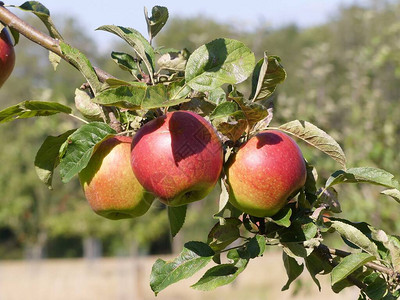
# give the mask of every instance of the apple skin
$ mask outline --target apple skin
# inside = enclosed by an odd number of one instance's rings
[[[94,212],[106,218],[115,220],[120,219],[137,217],[146,213],[154,200],[154,196],[147,192],[140,184],[137,180],[130,166],[130,150],[132,139],[131,137],[120,136],[110,138],[101,143],[92,156],[88,164],[79,174],[79,179],[87,199]]]
[[[219,178],[223,164],[223,153],[222,144],[216,132],[209,122],[202,117],[192,112],[180,110],[168,113],[149,122],[139,129],[133,138],[131,157],[132,168],[138,180],[147,190],[151,192],[162,202],[170,206],[179,206],[203,199],[210,193]]]
[[[12,72],[14,68],[15,62],[15,53],[13,44],[6,28],[2,28],[4,29],[0,32],[0,88],[8,78]]]
[[[233,159],[227,167],[227,175],[230,192],[230,201],[232,205],[244,212],[257,217],[265,217],[272,216],[285,206],[290,195],[302,187],[305,183],[307,175],[305,161],[300,149],[294,141],[286,134],[277,130],[268,130],[258,134],[250,139],[240,147]]]

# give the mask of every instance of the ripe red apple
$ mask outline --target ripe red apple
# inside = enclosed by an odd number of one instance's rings
[[[303,186],[306,180],[306,168],[304,159],[300,149],[297,145],[288,135],[276,130],[268,130],[258,134],[250,139],[241,146],[227,169],[227,175],[230,188],[230,201],[232,205],[246,213],[258,217],[262,217],[271,216],[278,212],[287,202],[288,197]]]
[[[8,78],[10,75],[14,67],[15,63],[15,54],[13,44],[6,28],[3,28],[0,33],[0,88]]]
[[[123,136],[108,139],[101,143],[92,156],[88,164],[78,175],[86,197],[91,207],[97,214],[110,219],[119,219],[137,217],[142,215],[148,211],[155,197],[147,192],[137,180],[131,168],[130,161],[130,151],[132,138]]]
[[[149,122],[139,129],[133,139],[131,157],[132,168],[138,180],[145,188],[156,196],[164,203],[170,206],[178,206],[203,199],[214,187],[221,173],[223,164],[223,152],[221,142],[216,132],[209,122],[202,117],[192,112],[186,111],[176,111],[168,113]]]

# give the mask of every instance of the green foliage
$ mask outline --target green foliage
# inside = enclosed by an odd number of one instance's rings
[[[0,112],[0,123],[10,122],[17,119],[22,119],[36,117],[53,115],[59,113],[64,113],[68,114],[72,111],[70,107],[57,103],[52,102],[36,101],[25,101],[18,104],[7,108],[1,111]]]
[[[152,270],[150,281],[150,285],[152,289],[156,294],[170,285],[178,281],[189,277],[204,267],[212,259],[214,252],[208,245],[200,242],[189,242],[184,245],[183,250],[177,258],[170,262],[159,259],[154,263]]]
[[[172,238],[173,237],[175,237],[182,227],[185,221],[187,208],[187,205],[181,205],[183,206],[173,207],[168,207],[168,215],[171,231]]]
[[[229,33],[227,38],[212,38],[194,43],[190,47],[177,43],[180,49],[153,47],[152,42],[164,26],[169,16],[166,7],[155,6],[151,16],[144,10],[149,36],[148,40],[133,28],[108,25],[97,28],[115,34],[127,43],[132,53],[112,51],[111,58],[125,75],[99,77],[88,56],[61,40],[60,45],[63,57],[82,73],[89,86],[83,85],[75,99],[75,109],[64,104],[46,101],[25,101],[0,111],[0,123],[54,114],[85,122],[81,127],[63,118],[56,130],[65,134],[45,137],[35,158],[36,175],[49,187],[53,186],[54,171],[58,166],[61,179],[66,184],[86,166],[99,143],[114,135],[133,135],[143,124],[168,111],[187,109],[197,112],[210,120],[219,133],[224,147],[226,164],[249,137],[274,127],[290,134],[312,146],[304,151],[310,156],[305,186],[288,197],[288,204],[274,216],[261,218],[246,214],[232,207],[224,173],[218,188],[219,204],[214,217],[217,221],[208,232],[207,241],[188,241],[178,256],[170,261],[159,259],[154,263],[149,284],[156,295],[170,285],[189,277],[213,263],[192,287],[205,291],[231,283],[245,270],[250,260],[262,256],[267,247],[280,246],[288,279],[282,290],[287,290],[306,268],[319,289],[318,274],[330,274],[333,291],[338,292],[353,284],[360,288],[360,299],[394,299],[399,294],[400,244],[399,238],[365,222],[352,222],[345,218],[338,218],[333,215],[345,210],[340,202],[341,192],[351,184],[358,187],[354,193],[371,186],[385,188],[382,193],[400,202],[399,182],[391,172],[374,166],[381,163],[390,170],[400,165],[394,158],[400,147],[394,136],[400,125],[393,102],[392,86],[386,86],[398,73],[396,45],[392,42],[400,30],[395,25],[384,34],[373,27],[366,37],[355,28],[343,42],[331,27],[323,27],[301,31],[291,27],[269,34],[261,30],[245,37],[270,40],[271,50],[282,50],[281,60],[292,64],[284,70],[280,57],[268,54],[264,49],[257,49],[254,53],[227,28],[220,29]],[[11,181],[11,190],[1,198],[3,209],[12,200],[17,203],[0,212],[0,220],[22,237],[29,234],[38,242],[41,236],[65,234],[88,236],[95,235],[110,239],[116,231],[120,237],[131,234],[139,244],[145,244],[164,233],[168,219],[172,237],[184,230],[184,225],[204,218],[202,214],[192,217],[187,206],[161,210],[156,207],[143,217],[144,222],[108,223],[98,221],[98,216],[88,216],[78,200],[68,202],[69,210],[59,216],[56,206],[65,203],[60,198],[57,202],[43,201],[42,191],[28,184],[22,185],[24,192],[18,195],[19,182]],[[55,33],[48,10],[36,2],[28,2],[20,7],[38,15],[49,31]],[[331,26],[348,25],[349,20],[366,25],[366,11],[354,8],[359,17],[352,17],[353,9],[342,12],[341,20]],[[340,237],[349,252],[329,246],[327,236],[334,234]],[[390,12],[373,12],[373,17],[385,24],[385,18]],[[357,165],[367,163],[370,167],[347,168],[348,160]],[[290,121],[292,112],[309,121]],[[284,82],[289,86],[277,95],[277,86]],[[44,132],[52,127],[37,120],[35,124],[41,125]],[[373,141],[365,141],[364,131],[373,136]],[[88,121],[72,114],[76,108]],[[366,47],[363,42],[371,36],[374,41]],[[342,170],[330,170],[336,161]],[[6,186],[6,178],[2,175],[0,188]],[[358,102],[355,109],[348,109],[353,100]],[[88,104],[96,108],[94,113],[86,110]],[[360,193],[373,201],[373,194]],[[321,163],[314,167],[310,163],[321,159]],[[324,45],[318,42],[329,33]],[[275,117],[274,106],[278,107],[279,117]],[[342,70],[345,76],[332,76]],[[282,125],[269,126],[273,120]],[[263,56],[256,64],[256,55]],[[382,118],[376,111],[385,111]],[[348,199],[354,194],[344,192]],[[32,210],[36,216],[26,215]],[[389,75],[382,71],[392,69]],[[27,168],[24,161],[21,172]],[[73,193],[70,198],[81,197]],[[28,197],[32,193],[34,204]],[[335,139],[341,136],[340,145]],[[330,128],[329,133],[320,128]],[[21,178],[28,182],[31,177]],[[384,147],[375,141],[384,142]]]

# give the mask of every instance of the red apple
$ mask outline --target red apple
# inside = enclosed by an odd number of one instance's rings
[[[6,28],[2,28],[4,29],[0,32],[0,88],[8,78],[10,75],[14,67],[15,63],[15,54],[13,44]]]
[[[138,180],[145,188],[156,196],[164,203],[170,206],[178,206],[203,199],[214,187],[221,173],[223,164],[223,152],[221,142],[216,132],[209,122],[202,117],[192,112],[186,111],[176,111],[168,113],[149,122],[139,129],[133,139],[131,157],[132,168]]]
[[[142,215],[148,211],[155,197],[146,191],[136,178],[131,168],[130,161],[130,151],[132,138],[121,136],[108,139],[101,143],[92,156],[88,164],[78,175],[86,197],[91,207],[97,214],[110,219],[119,219],[137,217]]]
[[[287,203],[288,197],[303,186],[306,180],[306,168],[304,159],[300,149],[297,145],[288,135],[276,130],[268,130],[258,134],[250,139],[244,144],[240,148],[227,169],[227,175],[230,188],[230,201],[232,205],[246,213],[258,217],[272,216],[280,210]]]

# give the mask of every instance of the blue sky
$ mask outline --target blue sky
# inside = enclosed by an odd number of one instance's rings
[[[147,37],[147,30],[143,10],[145,5],[150,12],[153,5],[160,5],[168,7],[170,16],[180,16],[187,17],[201,15],[207,16],[223,22],[231,22],[249,28],[263,24],[276,27],[291,23],[295,23],[303,27],[320,24],[333,17],[341,5],[364,4],[369,0],[251,0],[243,1],[233,0],[229,1],[207,0],[188,1],[176,0],[147,0],[143,1],[131,0],[101,0],[91,1],[73,0],[57,1],[43,0],[39,1],[48,8],[56,21],[58,15],[69,15],[74,16],[86,26],[89,33],[102,25],[120,25],[135,28]],[[107,44],[107,41],[113,38],[109,33],[99,31],[91,35],[101,45]],[[6,4],[21,5],[24,1],[5,0]]]

